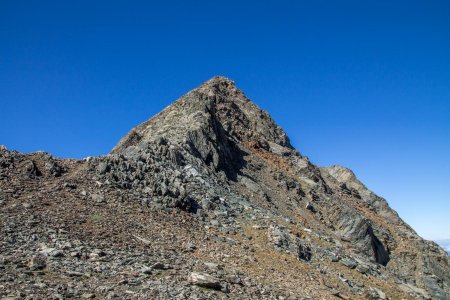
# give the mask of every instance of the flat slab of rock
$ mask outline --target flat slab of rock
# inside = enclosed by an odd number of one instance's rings
[[[221,289],[221,285],[219,279],[206,273],[195,272],[191,272],[189,276],[189,281],[193,284],[201,287],[214,289],[219,290]]]
[[[345,258],[341,260],[341,263],[347,267],[351,269],[357,268],[358,264],[355,260],[349,258]]]

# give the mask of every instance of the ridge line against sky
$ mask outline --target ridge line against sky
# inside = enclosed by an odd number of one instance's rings
[[[229,1],[223,6],[211,1],[156,3],[136,1],[81,1],[73,2],[39,1],[24,3],[6,0],[0,3],[0,103],[2,107],[2,125],[0,129],[0,144],[24,152],[43,150],[59,157],[82,157],[106,154],[133,127],[154,115],[185,93],[215,75],[230,77],[248,97],[271,115],[287,133],[296,149],[316,164],[323,166],[338,164],[352,169],[361,181],[376,193],[384,197],[403,219],[427,239],[450,238],[450,201],[447,189],[450,178],[450,8],[448,1],[313,1]]]

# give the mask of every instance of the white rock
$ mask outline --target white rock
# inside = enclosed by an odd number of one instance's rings
[[[189,276],[189,281],[193,284],[202,287],[216,289],[221,289],[220,280],[215,277],[205,273],[196,272],[192,272]]]

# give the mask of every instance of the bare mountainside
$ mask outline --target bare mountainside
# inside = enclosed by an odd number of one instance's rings
[[[388,205],[386,201],[367,189],[350,170],[339,166],[317,167],[292,147],[286,134],[268,115],[248,99],[229,78],[215,77],[185,95],[154,117],[130,131],[107,156],[86,158],[82,160],[58,159],[46,153],[23,154],[0,148],[0,299],[49,299],[82,298],[119,299],[440,299],[450,299],[450,267],[448,254],[436,244],[421,238]]]

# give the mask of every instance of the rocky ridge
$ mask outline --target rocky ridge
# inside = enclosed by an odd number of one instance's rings
[[[130,131],[107,156],[78,160],[58,159],[46,153],[23,154],[0,148],[0,271],[0,297],[7,299],[74,298],[141,299],[243,299],[334,299],[448,299],[450,295],[449,257],[440,247],[419,237],[388,205],[386,201],[367,189],[350,170],[339,166],[317,167],[292,147],[286,134],[269,115],[254,104],[227,78],[215,77],[185,95],[157,115]]]

